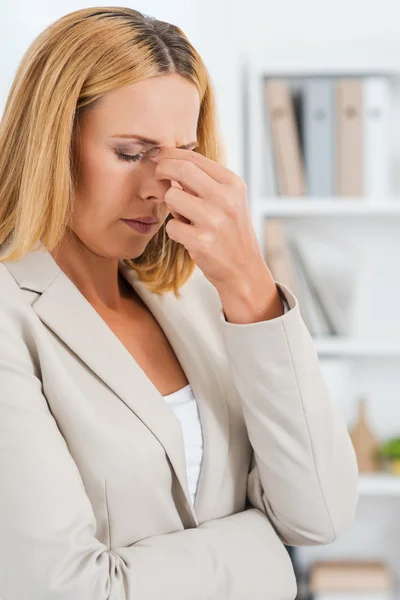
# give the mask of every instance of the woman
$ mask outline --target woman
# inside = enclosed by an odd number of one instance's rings
[[[259,600],[290,600],[296,596],[296,582],[286,545],[330,544],[352,522],[357,502],[357,464],[344,419],[324,386],[313,341],[300,315],[298,300],[285,285],[274,281],[263,258],[251,223],[244,182],[223,165],[211,80],[200,57],[179,28],[125,7],[78,9],[55,22],[37,37],[23,57],[7,100],[0,132],[0,456],[0,596],[7,600]],[[157,222],[147,226],[131,222],[146,218]]]

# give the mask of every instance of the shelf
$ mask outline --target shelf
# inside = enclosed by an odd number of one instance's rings
[[[340,53],[333,55],[330,51],[326,54],[320,46],[317,53],[313,42],[308,45],[303,41],[301,55],[294,55],[288,50],[287,45],[276,51],[271,59],[271,53],[263,54],[258,51],[255,53],[249,52],[247,58],[247,66],[253,77],[268,76],[278,77],[339,75],[340,76],[349,75],[368,76],[372,74],[385,75],[395,77],[400,73],[400,64],[396,53],[389,57],[385,53],[381,56],[375,52],[373,54],[364,48],[359,51],[352,43],[351,50],[343,46]]]
[[[289,197],[283,196],[278,199],[267,198],[260,198],[254,202],[254,210],[261,216],[323,216],[327,215],[340,216],[400,216],[400,199],[396,197],[392,199],[382,199],[381,201],[369,202],[367,198],[363,197],[313,197],[315,198]]]
[[[388,496],[400,496],[400,476],[393,475],[388,473],[379,473],[375,474],[359,474],[359,494],[365,496],[383,495]]]
[[[318,337],[313,338],[319,356],[324,357],[332,356],[337,357],[366,358],[377,358],[381,357],[386,358],[400,358],[400,343],[396,342],[368,340],[336,336]]]

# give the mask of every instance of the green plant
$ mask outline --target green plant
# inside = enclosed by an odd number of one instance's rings
[[[381,459],[393,460],[400,459],[400,437],[394,437],[382,443],[378,449],[378,457]]]

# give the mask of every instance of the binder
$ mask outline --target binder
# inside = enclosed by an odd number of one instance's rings
[[[328,196],[336,194],[336,87],[333,79],[327,78],[314,79],[310,78],[305,81],[304,88],[303,111],[303,119],[305,132],[304,139],[305,146],[304,155],[307,183],[308,194],[312,196]]]
[[[298,287],[296,296],[298,299],[301,315],[312,337],[329,336],[332,332],[326,319],[318,298],[315,293],[311,278],[305,267],[298,253],[294,242],[290,239],[289,247],[293,268],[296,274],[296,278],[298,282]]]
[[[389,104],[390,94],[388,77],[367,77],[364,81],[363,123],[365,139],[364,150],[364,191],[370,203],[379,203],[383,197],[390,195],[389,137]]]
[[[308,314],[312,320],[313,326],[310,331],[313,335],[322,336],[331,336],[337,334],[334,323],[324,303],[316,282],[315,274],[306,259],[302,248],[297,236],[291,240],[290,245],[291,251],[298,269],[298,276],[302,286],[303,293],[307,298]]]
[[[297,290],[298,286],[290,259],[286,237],[283,224],[279,218],[268,218],[264,223],[264,227],[265,245],[264,254],[266,262],[273,276],[274,280],[284,284],[297,296]]]
[[[272,137],[273,135],[270,110],[269,112],[265,83],[262,88],[264,93],[263,128],[261,133],[262,153],[264,169],[261,175],[260,188],[261,196],[270,197],[277,196],[279,191],[277,177],[277,167],[274,152],[273,141]]]
[[[268,79],[265,84],[265,99],[270,119],[274,154],[277,172],[278,188],[281,195],[292,196],[303,196],[305,192],[305,179],[303,159],[300,148],[299,135],[296,125],[294,110],[290,90],[287,82],[279,79]]]
[[[311,335],[323,335],[329,333],[323,317],[317,307],[313,306],[315,302],[309,289],[308,284],[305,280],[303,272],[297,260],[297,256],[292,248],[290,239],[286,236],[281,218],[268,218],[264,225],[265,245],[265,251],[264,255],[268,266],[275,281],[285,284],[294,294],[298,299],[301,316],[305,323]]]
[[[337,134],[338,138],[337,149],[337,183],[338,195],[347,196],[363,196],[363,122],[362,113],[363,83],[360,78],[345,78],[337,80],[337,113],[338,125]]]
[[[299,232],[292,239],[305,270],[308,274],[310,283],[315,295],[321,306],[330,330],[331,335],[339,335],[344,336],[348,335],[351,325],[351,320],[354,310],[354,280],[357,272],[358,262],[357,258],[343,251],[339,240],[328,241],[325,236],[309,235],[303,232]]]

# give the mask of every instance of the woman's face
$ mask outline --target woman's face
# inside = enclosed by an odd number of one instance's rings
[[[196,145],[197,125],[200,107],[200,99],[196,86],[176,73],[144,80],[105,94],[95,109],[82,115],[74,156],[77,164],[77,178],[74,201],[75,212],[71,227],[74,233],[89,250],[102,257],[118,259],[125,258],[135,258],[141,255],[152,237],[156,234],[170,212],[164,201],[164,195],[171,186],[170,180],[157,180],[154,175],[157,164],[142,152],[158,146],[186,147],[192,150]],[[157,217],[159,221],[151,233],[139,233],[127,225],[122,219],[135,219],[143,216]],[[136,139],[133,135],[140,135],[156,141],[153,145]],[[137,160],[128,160],[137,154]]]

